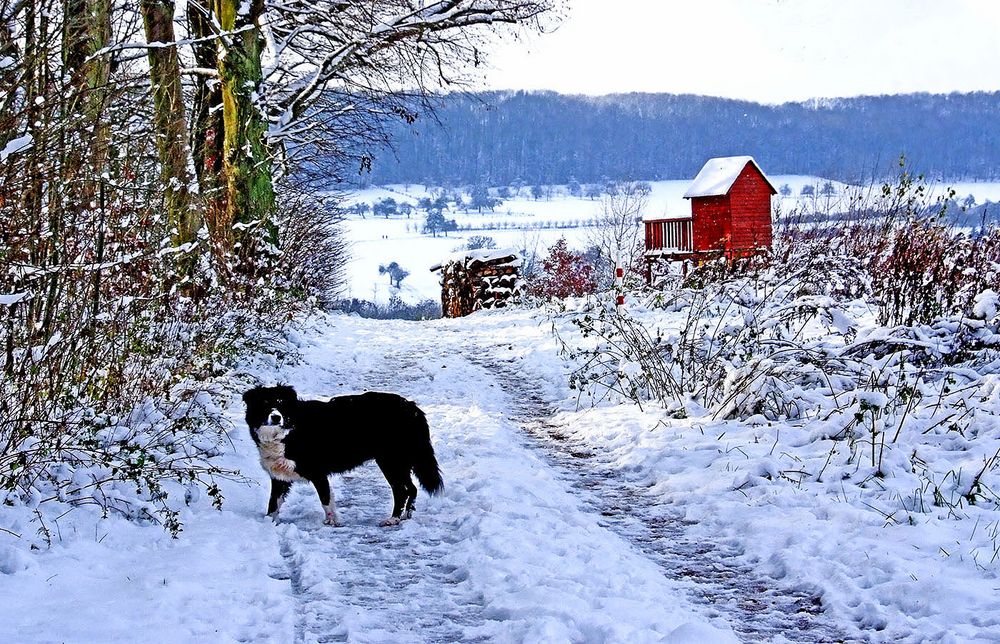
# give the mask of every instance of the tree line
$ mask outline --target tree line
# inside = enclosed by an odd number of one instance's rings
[[[491,185],[592,183],[615,179],[680,179],[693,177],[708,157],[750,154],[771,174],[812,174],[855,183],[890,177],[901,154],[927,176],[951,179],[1000,179],[1000,138],[988,136],[1000,116],[1000,93],[876,96],[771,105],[703,96],[635,93],[593,97],[559,95],[551,92],[487,92],[439,97],[437,119],[397,125],[392,150],[377,151],[370,173],[359,173],[357,181],[377,184],[413,182],[440,186],[485,183]]]

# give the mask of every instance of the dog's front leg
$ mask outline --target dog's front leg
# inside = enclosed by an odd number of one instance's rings
[[[290,489],[291,483],[272,478],[270,496],[266,515],[275,518],[284,500]]]
[[[319,475],[310,479],[316,489],[325,512],[325,517],[324,524],[329,525],[336,526],[340,525],[337,518],[335,504],[330,488],[328,479],[326,475]]]

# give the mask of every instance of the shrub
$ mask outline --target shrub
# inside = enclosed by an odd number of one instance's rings
[[[533,281],[529,288],[531,294],[539,297],[560,299],[572,296],[581,296],[594,293],[597,287],[592,264],[587,262],[583,254],[569,250],[565,238],[561,238],[549,248],[548,255],[542,262],[541,272]]]
[[[497,248],[497,243],[491,236],[474,235],[469,237],[465,246],[465,248],[469,250],[486,249],[493,249]]]
[[[442,316],[441,306],[439,302],[432,300],[424,300],[416,304],[407,304],[399,298],[394,296],[386,304],[382,305],[370,301],[354,298],[340,300],[331,304],[330,309],[358,315],[365,318],[378,319],[399,319],[419,321],[424,320],[437,319]]]

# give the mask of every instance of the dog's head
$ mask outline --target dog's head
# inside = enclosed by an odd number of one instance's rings
[[[243,400],[246,405],[246,421],[254,441],[259,445],[260,441],[259,433],[262,427],[273,427],[290,428],[290,417],[297,400],[297,395],[294,389],[286,384],[273,387],[256,387],[247,391],[243,395]]]

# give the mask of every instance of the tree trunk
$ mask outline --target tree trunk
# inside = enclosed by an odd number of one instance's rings
[[[264,0],[216,0],[215,5],[219,24],[228,35],[223,39],[225,54],[218,59],[223,106],[224,136],[222,144],[222,157],[226,210],[217,228],[242,259],[252,261],[255,255],[277,244],[277,229],[272,218],[275,205],[275,197],[272,179],[272,164],[266,141],[267,124],[258,106],[258,100],[262,79],[261,57],[263,42],[259,26],[259,19],[263,11]],[[254,225],[249,229],[235,224]]]
[[[62,55],[64,65],[63,76],[68,82],[64,95],[62,119],[59,125],[59,149],[62,153],[60,175],[62,181],[49,189],[54,194],[63,191],[63,200],[50,196],[49,201],[62,207],[50,207],[53,250],[51,264],[58,264],[60,256],[65,260],[66,252],[60,253],[58,245],[68,240],[62,239],[63,227],[68,229],[78,222],[88,221],[96,208],[103,175],[107,168],[111,132],[107,111],[110,95],[111,58],[107,56],[92,57],[96,52],[110,44],[112,0],[64,0]],[[47,298],[44,328],[48,329],[59,297],[73,299],[81,297],[77,284],[71,279],[64,285],[58,284],[58,272],[54,272]],[[99,280],[96,272],[90,296],[96,309],[100,304]],[[104,225],[102,213],[98,231],[98,245],[103,243]],[[61,293],[63,285],[66,289],[65,295]]]
[[[224,131],[221,84],[217,78],[213,78],[204,73],[195,75],[193,105],[191,118],[190,143],[199,190],[204,206],[205,220],[212,240],[220,239],[220,222],[225,218],[226,206],[224,184],[222,180],[222,146]],[[202,70],[217,70],[219,65],[218,54],[218,41],[210,39],[217,34],[213,24],[214,16],[211,5],[195,3],[188,5],[187,12],[189,32],[192,37],[199,40],[192,47],[196,66]]]
[[[82,118],[78,132],[93,132],[85,145],[76,146],[76,153],[67,158],[67,171],[76,175],[82,180],[76,191],[84,204],[92,202],[97,192],[97,185],[92,179],[101,175],[107,162],[110,130],[106,115],[111,64],[110,56],[89,57],[99,50],[109,45],[111,38],[111,0],[65,0],[64,37],[63,51],[65,71],[70,80],[72,94],[66,110],[68,119]]]
[[[196,242],[202,221],[192,201],[190,187],[193,179],[189,170],[190,155],[187,143],[188,130],[181,85],[180,68],[176,46],[160,46],[147,48],[154,109],[154,122],[166,208],[174,248]],[[148,43],[175,43],[173,23],[174,0],[141,0],[140,5]],[[181,254],[179,265],[181,278],[193,279],[198,257],[191,249]]]

